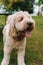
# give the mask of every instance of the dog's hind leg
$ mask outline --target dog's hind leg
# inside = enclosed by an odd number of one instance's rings
[[[12,47],[10,46],[5,45],[4,48],[4,55],[1,65],[8,65],[9,63],[10,57],[10,53],[12,49]]]

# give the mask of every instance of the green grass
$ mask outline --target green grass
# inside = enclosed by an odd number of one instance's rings
[[[27,38],[27,45],[26,45],[25,63],[26,63],[26,65],[43,65],[43,17],[42,16],[33,17],[35,21],[36,24],[35,24],[35,30],[32,32],[32,36],[30,38]],[[11,54],[10,64],[9,65],[17,65],[17,54],[15,53],[15,50],[13,50]],[[3,49],[3,41],[2,41],[2,36],[0,35],[0,64],[2,60],[2,57],[3,57],[3,50],[2,49]],[[2,22],[3,25],[5,21],[4,20],[6,20],[1,18],[2,19],[0,22],[1,23]],[[3,21],[2,20],[3,20]],[[3,22],[4,21],[4,22]]]
[[[5,19],[6,19],[5,15],[0,15],[0,26],[5,24]]]

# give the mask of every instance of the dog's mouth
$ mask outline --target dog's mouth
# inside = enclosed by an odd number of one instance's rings
[[[32,27],[28,27],[22,31],[19,31],[22,38],[23,37],[31,37],[31,32],[34,28],[33,25]]]
[[[28,30],[28,27],[25,31],[25,35],[26,37],[30,37],[31,35],[31,31]]]

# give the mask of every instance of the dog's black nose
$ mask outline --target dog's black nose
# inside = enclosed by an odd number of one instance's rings
[[[32,22],[28,22],[27,24],[28,26],[32,26],[33,23]]]

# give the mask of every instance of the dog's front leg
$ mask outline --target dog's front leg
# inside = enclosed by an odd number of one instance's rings
[[[24,60],[25,52],[24,48],[23,50],[19,50],[18,53],[18,65],[25,65]]]
[[[1,65],[8,65],[9,63],[10,57],[10,53],[12,49],[10,46],[6,46],[5,44],[4,49],[4,55]]]

